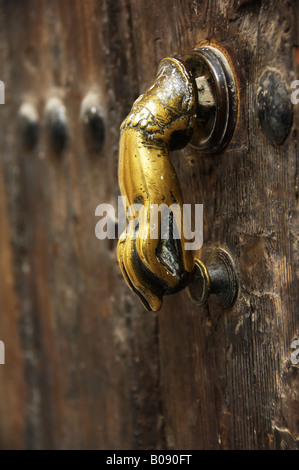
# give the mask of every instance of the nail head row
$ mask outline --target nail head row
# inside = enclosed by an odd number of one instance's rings
[[[89,150],[99,152],[103,147],[105,140],[105,126],[104,113],[95,94],[89,94],[82,100],[80,115],[80,120],[83,126],[84,137]],[[70,132],[67,117],[66,107],[59,97],[51,97],[48,101],[45,107],[45,124],[48,136],[49,143],[54,153],[58,154],[62,154],[69,142]],[[37,144],[39,137],[39,132],[40,128],[39,117],[36,107],[31,102],[25,102],[20,106],[18,114],[19,124],[23,139],[23,143],[28,150],[32,150]]]

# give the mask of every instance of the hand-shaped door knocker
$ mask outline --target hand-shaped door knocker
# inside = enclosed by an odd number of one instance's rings
[[[238,98],[235,78],[226,55],[216,46],[206,45],[195,49],[182,58],[166,58],[161,61],[155,80],[142,96],[136,100],[129,115],[122,124],[119,151],[119,182],[121,194],[125,196],[127,215],[127,229],[119,239],[117,250],[118,258],[122,273],[128,285],[138,296],[146,309],[156,311],[160,309],[164,295],[172,294],[188,286],[192,298],[202,305],[206,302],[210,294],[214,294],[216,301],[224,308],[230,307],[234,302],[239,288],[233,261],[228,253],[221,249],[216,250],[206,265],[201,261],[193,257],[192,251],[185,249],[184,221],[180,211],[166,209],[170,207],[183,208],[183,197],[178,179],[169,157],[169,151],[185,147],[192,138],[191,144],[204,152],[218,152],[226,146],[232,137],[237,120]],[[169,226],[168,237],[163,235],[163,214],[154,214],[162,204],[165,209],[165,216]],[[179,237],[174,236],[175,229],[179,233]]]

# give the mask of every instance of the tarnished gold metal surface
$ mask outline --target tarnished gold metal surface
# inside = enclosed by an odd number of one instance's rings
[[[195,298],[201,304],[207,301],[210,287],[210,276],[202,262],[194,260],[192,252],[185,249],[185,242],[182,212],[183,198],[178,178],[169,158],[169,151],[185,147],[192,136],[199,110],[198,101],[200,94],[204,101],[201,108],[201,120],[203,107],[207,108],[206,101],[212,101],[212,105],[208,107],[215,116],[215,108],[212,91],[206,77],[193,76],[190,67],[186,67],[182,61],[175,58],[166,58],[161,61],[155,80],[145,93],[136,100],[129,115],[122,124],[119,151],[119,182],[121,194],[125,196],[127,215],[127,230],[119,239],[117,250],[118,260],[124,277],[128,285],[138,296],[146,309],[156,311],[160,309],[164,295],[174,293],[190,284],[191,292],[195,292],[194,280],[201,276],[201,281],[197,283],[199,291]],[[165,211],[174,205],[180,209],[167,212],[168,220],[172,230],[179,229],[180,237],[163,237],[161,220]],[[157,211],[160,205],[164,205],[155,227],[150,221],[153,211]],[[195,63],[193,58],[186,61]],[[198,87],[205,88],[203,93]],[[152,236],[155,230],[157,237]]]
[[[128,234],[121,237],[118,244],[118,259],[124,276],[128,284],[139,296],[146,308],[156,311],[160,308],[164,293],[177,290],[184,285],[193,269],[193,260],[192,253],[183,249],[184,238],[176,240],[178,247],[173,250],[171,265],[166,266],[165,261],[157,256],[161,238],[154,239],[150,237],[150,209],[153,204],[170,206],[175,203],[182,207],[183,199],[179,182],[175,171],[169,157],[170,150],[184,147],[191,137],[196,117],[196,87],[188,72],[180,61],[169,57],[161,62],[155,81],[144,94],[140,96],[134,104],[131,112],[122,125],[119,152],[119,181],[121,194],[126,197],[127,207],[137,203],[144,206],[143,221],[139,220],[138,232],[135,236],[134,220],[129,221]]]

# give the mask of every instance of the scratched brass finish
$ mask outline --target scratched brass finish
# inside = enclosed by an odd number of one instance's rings
[[[196,82],[198,94],[198,108],[196,124],[190,144],[205,153],[218,153],[227,146],[233,135],[235,128],[238,115],[238,97],[236,80],[234,71],[224,51],[210,45],[206,45],[193,50],[182,59],[186,67],[191,70]]]
[[[170,237],[167,241],[161,235],[161,219],[158,219],[158,238],[151,238],[152,225],[150,223],[151,208],[163,204],[168,208],[174,204],[183,209],[183,197],[178,179],[169,157],[170,150],[183,148],[191,139],[200,110],[202,122],[204,103],[206,100],[205,115],[212,123],[216,116],[217,96],[210,79],[205,76],[194,75],[196,56],[189,57],[184,61],[174,58],[167,58],[162,60],[159,66],[156,78],[147,91],[136,100],[129,115],[122,124],[119,151],[119,182],[121,194],[126,198],[128,230],[120,237],[117,249],[118,259],[122,273],[128,285],[138,296],[146,309],[156,311],[160,309],[164,295],[174,293],[190,285],[190,296],[198,289],[194,299],[201,304],[207,301],[210,290],[210,276],[202,262],[194,259],[192,252],[184,248],[185,243],[182,217],[178,217],[175,211],[168,216],[171,227],[180,227],[181,238]],[[203,88],[203,94],[199,93],[199,86]],[[136,225],[136,213],[139,217]],[[198,105],[201,98],[201,107]]]
[[[163,203],[170,207],[175,202],[182,208],[183,199],[178,178],[169,158],[169,151],[184,147],[191,137],[196,117],[196,89],[194,81],[182,63],[174,58],[167,58],[161,62],[155,81],[144,94],[140,96],[134,104],[130,114],[122,124],[119,154],[119,181],[121,194],[125,196],[128,207],[135,203],[143,204],[147,213],[143,215],[148,219],[151,205]],[[179,244],[173,255],[176,259],[166,266],[160,239],[150,239],[150,225],[147,219],[141,224],[136,238],[133,220],[129,221],[128,234],[121,237],[118,244],[118,258],[123,275],[131,289],[136,292],[147,309],[156,311],[161,307],[163,294],[174,292],[186,285],[189,276],[193,269],[193,260],[192,253],[183,249],[184,238],[175,241]]]

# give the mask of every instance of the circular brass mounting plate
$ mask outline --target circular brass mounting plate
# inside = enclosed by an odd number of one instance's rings
[[[211,254],[207,262],[207,268],[210,278],[210,294],[214,301],[224,309],[232,307],[236,300],[239,288],[238,276],[235,264],[232,258],[228,252],[221,248],[216,248]]]
[[[226,309],[232,307],[237,297],[239,288],[237,271],[233,259],[227,251],[221,248],[216,248],[211,254],[206,265],[202,261],[195,259],[193,278],[187,288],[189,295],[194,302],[200,306],[205,305],[210,297],[220,306]]]
[[[190,144],[206,153],[213,153],[220,152],[223,148],[227,146],[233,135],[236,125],[238,113],[238,99],[237,86],[232,69],[226,57],[222,51],[213,46],[206,45],[192,50],[188,55],[183,58],[184,63],[191,73],[195,80],[198,92],[198,109],[196,126]]]

